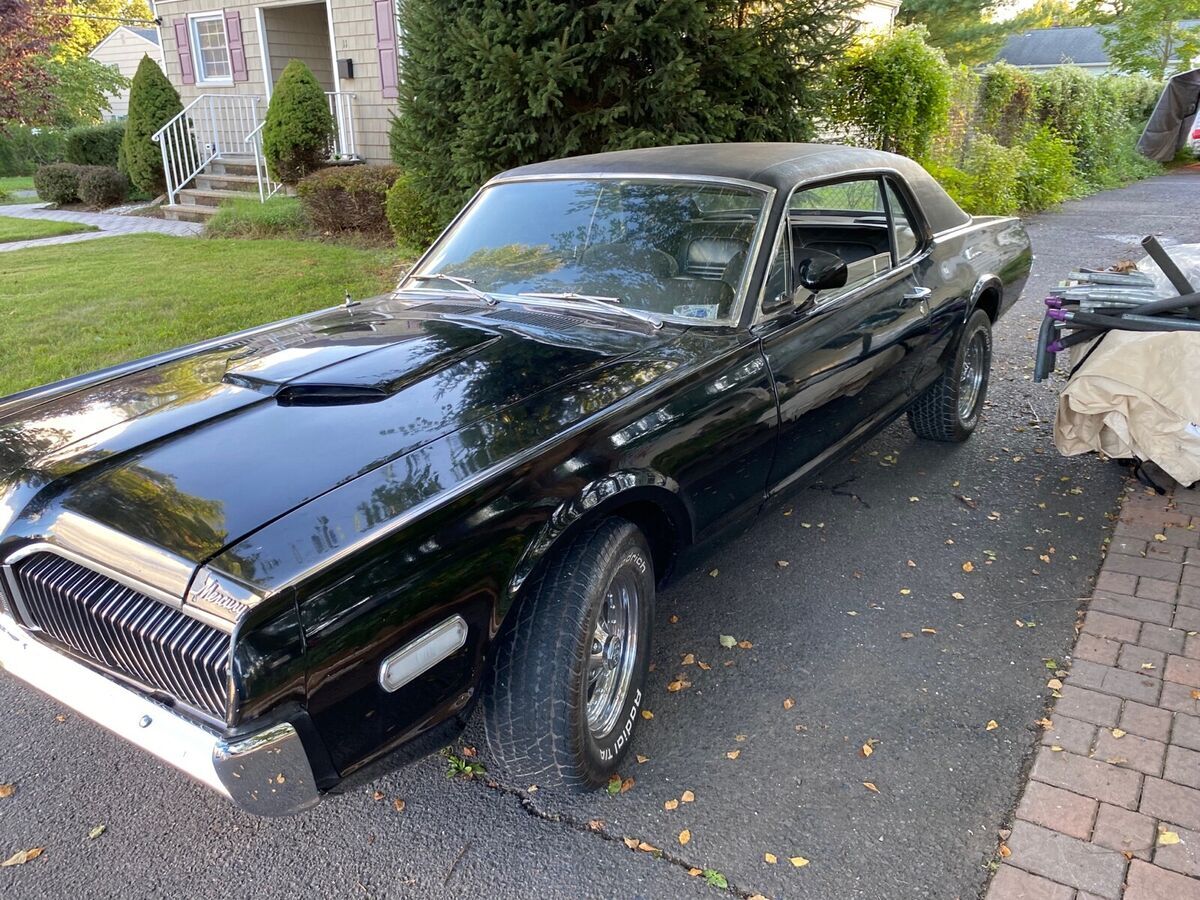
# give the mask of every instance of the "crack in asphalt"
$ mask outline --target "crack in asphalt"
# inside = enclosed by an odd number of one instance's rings
[[[598,837],[604,841],[617,844],[630,853],[645,853],[658,861],[662,861],[684,870],[688,877],[701,878],[690,874],[691,870],[697,869],[704,870],[705,866],[697,865],[654,845],[656,852],[651,853],[630,847],[625,843],[626,838],[633,839],[629,836],[615,834],[607,830],[607,823],[600,819],[592,820],[600,823],[602,827],[596,828],[569,815],[550,811],[539,807],[534,799],[528,792],[509,787],[491,779],[479,782],[486,788],[496,793],[517,799],[520,807],[529,815],[547,823],[562,825],[569,830]],[[747,890],[737,885],[725,876],[728,887],[723,890],[714,886],[714,890],[732,894],[745,900],[763,896],[761,892]]]

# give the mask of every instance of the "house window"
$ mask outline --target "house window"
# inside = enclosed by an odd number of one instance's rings
[[[210,16],[196,17],[192,19],[193,38],[196,50],[198,82],[232,82],[232,72],[227,33],[223,15],[217,14]]]

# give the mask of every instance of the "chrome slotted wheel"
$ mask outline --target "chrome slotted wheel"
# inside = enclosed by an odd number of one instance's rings
[[[969,344],[965,349],[959,379],[958,411],[960,419],[964,421],[970,420],[974,414],[979,401],[987,367],[987,351],[985,334],[977,333],[971,339]]]
[[[638,635],[640,588],[632,570],[623,567],[613,578],[600,605],[591,641],[586,673],[587,725],[594,738],[600,739],[610,734],[615,728],[626,701],[638,654]]]

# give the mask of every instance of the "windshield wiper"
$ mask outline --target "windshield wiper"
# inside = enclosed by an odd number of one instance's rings
[[[428,274],[416,274],[408,276],[414,281],[426,281],[439,280],[446,281],[459,287],[476,298],[491,306],[497,305],[498,301],[491,295],[475,287],[475,280],[466,277],[445,273],[432,273]]]
[[[580,303],[611,312],[622,314],[650,324],[655,328],[663,328],[664,320],[651,313],[622,306],[620,297],[581,294],[571,291],[566,292],[521,292],[516,295],[521,298],[536,301],[549,301],[551,305],[557,305],[554,301],[564,301],[568,303]]]

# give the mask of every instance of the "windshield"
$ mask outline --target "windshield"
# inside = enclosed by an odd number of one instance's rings
[[[730,184],[632,179],[573,179],[500,183],[487,188],[400,287],[401,291],[419,289],[462,290],[449,281],[428,278],[435,273],[470,280],[474,287],[489,294],[581,295],[664,316],[691,320],[720,321],[732,318],[765,202],[765,192]]]

